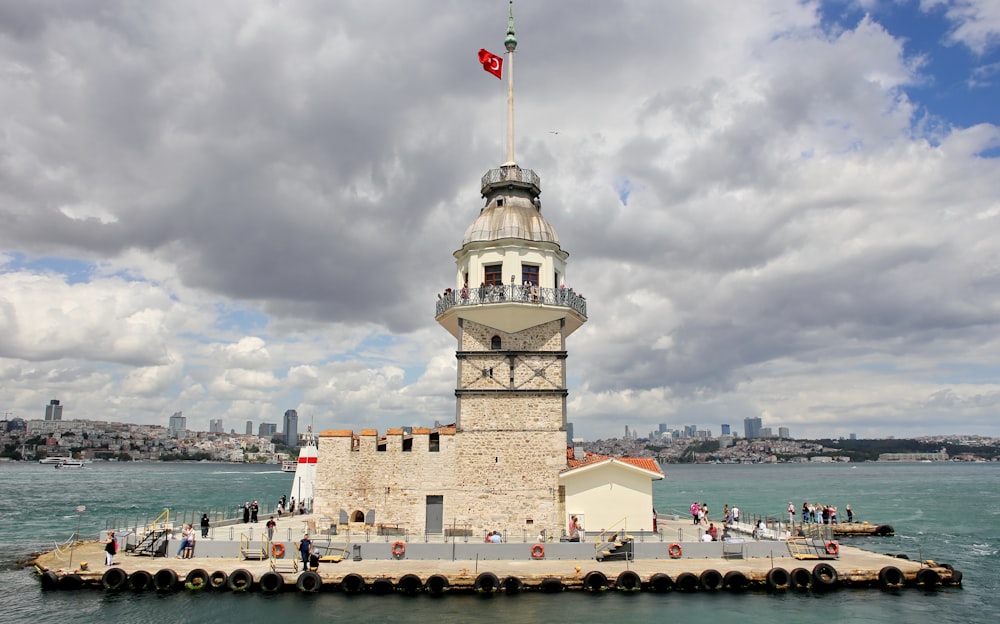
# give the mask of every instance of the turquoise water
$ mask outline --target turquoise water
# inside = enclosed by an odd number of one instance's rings
[[[175,622],[236,621],[243,623],[285,621],[288,617],[369,622],[550,622],[647,622],[727,619],[744,624],[786,622],[801,624],[840,622],[994,622],[1000,603],[1000,464],[947,464],[865,464],[750,466],[665,466],[667,479],[654,485],[658,511],[683,513],[692,500],[707,501],[714,515],[726,504],[738,504],[745,513],[782,515],[790,499],[798,506],[805,500],[844,506],[849,502],[862,519],[895,527],[896,537],[856,539],[853,543],[875,550],[949,562],[964,573],[964,587],[926,592],[914,589],[886,592],[875,590],[777,594],[586,594],[575,592],[553,595],[411,597],[278,594],[108,594],[95,591],[42,593],[34,576],[12,563],[64,540],[76,529],[76,505],[86,505],[81,531],[96,533],[109,518],[160,513],[164,506],[188,510],[232,508],[248,499],[271,503],[287,492],[293,478],[270,467],[209,464],[96,464],[82,471],[59,471],[35,464],[0,464],[0,582],[6,594],[3,621],[26,622],[105,621],[124,622]]]

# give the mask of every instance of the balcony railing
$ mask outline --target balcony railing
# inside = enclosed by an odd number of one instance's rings
[[[499,168],[491,169],[481,178],[481,188],[485,190],[492,185],[507,182],[514,182],[526,184],[533,186],[540,192],[540,178],[533,170],[525,169],[515,166],[508,166]]]
[[[586,301],[582,295],[575,293],[572,289],[558,288],[540,288],[532,286],[514,285],[495,285],[489,286],[462,288],[456,291],[449,289],[439,296],[436,306],[436,317],[456,306],[473,306],[503,303],[513,303],[531,305],[563,306],[575,311],[585,318],[587,317]]]

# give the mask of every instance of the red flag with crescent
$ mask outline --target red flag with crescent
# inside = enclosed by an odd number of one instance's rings
[[[499,79],[502,79],[502,69],[503,61],[502,57],[496,55],[484,49],[480,49],[478,53],[478,58],[484,69],[486,71],[494,75]]]

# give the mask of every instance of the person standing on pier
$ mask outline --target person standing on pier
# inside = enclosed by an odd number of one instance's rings
[[[845,510],[847,515],[848,523],[853,523],[854,521],[852,508],[850,504],[847,504]]]
[[[266,524],[267,533],[269,542],[273,541],[273,535],[276,527],[276,523],[274,518],[272,515]]]
[[[303,569],[308,569],[310,555],[312,544],[307,532],[299,543],[299,549],[303,565]]]
[[[203,538],[207,538],[210,526],[210,521],[206,512],[202,517],[200,522],[201,530],[201,534]]]
[[[117,544],[114,531],[112,530],[107,531],[108,538],[105,543],[106,566],[110,566],[114,565],[113,558],[117,551]]]
[[[250,519],[250,504],[248,500],[243,506],[243,523],[249,523]]]
[[[259,505],[256,499],[250,504],[250,518],[251,522],[256,523],[258,522]]]

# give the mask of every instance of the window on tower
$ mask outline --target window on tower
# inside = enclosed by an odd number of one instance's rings
[[[502,347],[501,338],[496,335],[491,338],[491,350],[500,350]]]
[[[522,265],[522,283],[528,283],[537,286],[539,285],[539,266],[535,265]]]
[[[495,265],[489,265],[485,267],[485,278],[484,280],[486,284],[491,286],[498,285],[502,285],[502,264],[497,264]]]

